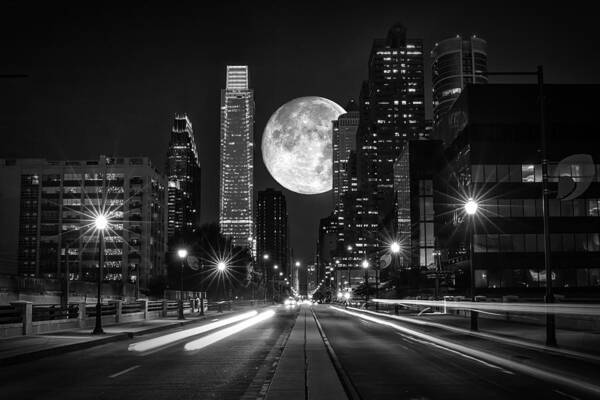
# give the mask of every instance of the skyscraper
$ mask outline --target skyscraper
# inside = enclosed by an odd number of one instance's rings
[[[168,237],[170,238],[176,233],[182,231],[192,231],[199,225],[201,192],[200,186],[201,182],[201,171],[191,123],[186,114],[176,114],[174,120],[168,149],[166,170],[168,179]]]
[[[346,107],[347,113],[340,115],[337,120],[332,122],[333,139],[332,144],[333,153],[332,157],[333,163],[333,197],[335,210],[340,212],[341,208],[342,196],[347,193],[351,184],[349,170],[350,168],[349,163],[350,153],[356,149],[356,132],[358,128],[359,118],[358,108],[352,99]]]
[[[256,225],[257,235],[257,257],[259,265],[266,274],[264,276],[271,282],[274,265],[278,266],[278,272],[283,272],[285,276],[289,272],[288,259],[288,236],[287,213],[286,200],[284,194],[280,191],[269,188],[258,192]],[[264,255],[268,255],[268,259],[263,258]]]
[[[458,35],[453,38],[446,39],[436,44],[431,53],[433,60],[432,69],[434,126],[438,125],[442,117],[446,115],[452,105],[467,84],[472,83],[478,84],[487,82],[487,42],[474,35],[467,39]]]
[[[405,26],[397,24],[390,29],[386,38],[374,40],[369,60],[369,71],[368,80],[363,83],[360,98],[360,124],[357,136],[357,165],[360,190],[378,199],[378,211],[380,221],[388,217],[393,208],[393,164],[400,154],[403,145],[407,140],[425,138],[424,74],[423,55],[423,44],[421,39],[407,39]]]
[[[220,157],[220,184],[219,217],[220,228],[223,235],[231,238],[234,245],[250,247],[254,254],[256,245],[253,209],[254,211],[253,142],[254,110],[253,90],[249,89],[248,66],[227,66],[226,73],[226,88],[221,91]]]

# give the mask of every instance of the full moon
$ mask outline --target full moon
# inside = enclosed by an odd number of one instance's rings
[[[312,96],[297,98],[283,105],[271,116],[265,128],[262,139],[262,150],[263,160],[269,172],[277,182],[287,189],[302,194],[318,194],[332,190],[332,121],[336,119],[346,111],[334,102],[325,98]]]

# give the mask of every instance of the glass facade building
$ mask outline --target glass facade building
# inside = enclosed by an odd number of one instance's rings
[[[448,111],[467,84],[478,84],[487,83],[487,42],[474,35],[466,39],[458,35],[453,38],[446,39],[436,44],[430,54],[433,59],[432,72],[433,110],[434,117],[433,122],[434,126],[439,124],[442,118]]]
[[[254,154],[253,134],[254,130],[254,101],[253,90],[249,89],[248,66],[227,66],[226,75],[226,87],[221,93],[220,153],[220,176],[219,217],[220,228],[223,235],[231,238],[234,245],[249,247],[255,255],[256,245],[254,215]]]
[[[171,238],[175,233],[183,231],[192,231],[198,227],[200,222],[201,190],[201,170],[191,122],[185,114],[175,116],[173,123],[167,156],[166,173],[168,180],[168,237]]]
[[[583,296],[597,290],[600,285],[600,219],[598,200],[600,196],[600,157],[593,133],[597,128],[593,98],[599,85],[545,85],[547,110],[546,133],[549,164],[549,219],[552,277],[546,277],[544,263],[541,178],[539,93],[536,85],[488,85],[468,85],[450,109],[449,115],[460,115],[461,124],[453,124],[458,118],[448,120],[445,156],[447,163],[440,174],[438,190],[445,194],[439,216],[441,239],[449,252],[443,268],[453,273],[457,288],[468,288],[470,242],[473,249],[472,255],[476,293],[490,295],[529,293],[542,295],[547,282],[550,278],[557,294]],[[586,181],[590,185],[575,199],[559,200],[556,195],[560,176],[569,176],[579,185]],[[474,197],[479,204],[477,213],[471,222],[463,213],[464,197]],[[590,164],[568,163],[568,168],[558,167],[565,158],[575,154],[589,154],[594,161]]]

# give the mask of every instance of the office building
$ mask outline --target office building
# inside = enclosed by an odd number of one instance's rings
[[[336,213],[342,211],[342,196],[349,191],[352,184],[356,185],[356,182],[351,182],[349,171],[350,167],[349,162],[351,152],[356,150],[356,133],[358,128],[359,118],[358,107],[354,101],[350,101],[346,107],[346,113],[339,116],[338,119],[332,122],[332,146],[333,154],[332,158],[333,164],[333,201]]]
[[[436,234],[434,221],[435,213],[434,207],[440,202],[436,200],[437,193],[434,189],[437,174],[442,164],[442,142],[433,140],[422,141],[412,140],[407,142],[400,156],[394,165],[394,191],[396,195],[396,239],[402,247],[398,259],[400,268],[408,268],[415,267],[429,269],[435,269],[438,262],[436,255]]]
[[[433,60],[432,69],[433,113],[434,117],[433,124],[437,126],[460,94],[466,85],[487,83],[487,42],[474,35],[467,39],[458,35],[453,38],[446,39],[436,44],[431,53]]]
[[[249,88],[248,66],[227,66],[226,73],[226,88],[221,91],[220,155],[220,173],[219,220],[221,232],[224,236],[231,238],[233,245],[249,247],[256,255],[256,246],[254,216],[254,161],[253,157],[254,147],[253,139],[254,123],[254,103],[253,90]]]
[[[96,281],[99,259],[99,236],[94,227],[94,218],[102,209],[110,222],[105,233],[105,257],[103,275],[105,281],[134,283],[139,288],[146,288],[150,277],[166,274],[164,259],[167,246],[167,213],[166,180],[152,165],[147,157],[109,157],[101,156],[95,160],[50,161],[43,159],[1,159],[0,166],[3,229],[2,233],[3,253],[17,261],[10,272],[25,276],[53,279],[63,277],[67,270],[71,280]]]
[[[285,195],[280,191],[268,188],[257,193],[256,219],[257,261],[258,266],[270,283],[273,273],[283,272],[284,276],[288,275],[290,271],[289,264],[287,211]],[[278,267],[277,272],[273,269],[276,264]]]
[[[583,296],[596,292],[600,283],[600,163],[600,155],[593,132],[598,130],[594,98],[600,85],[545,85],[547,155],[549,162],[549,220],[552,278],[545,274],[541,176],[539,91],[537,85],[468,85],[451,107],[449,114],[462,117],[447,119],[445,158],[448,162],[438,177],[448,186],[441,190],[446,196],[441,202],[439,235],[449,255],[442,268],[452,273],[457,290],[466,291],[469,284],[470,266],[469,251],[472,246],[475,293],[493,296],[508,294],[522,294],[526,296],[542,296],[547,282],[550,278],[557,294]],[[582,192],[573,199],[563,200],[557,198],[559,175],[573,178]],[[480,204],[473,218],[464,213],[464,203],[470,196]],[[592,162],[569,161],[564,158],[577,154],[586,154],[592,157]]]
[[[168,182],[168,237],[171,238],[175,233],[196,230],[200,223],[201,189],[201,170],[191,122],[186,114],[179,114],[174,117],[167,156],[166,171]]]

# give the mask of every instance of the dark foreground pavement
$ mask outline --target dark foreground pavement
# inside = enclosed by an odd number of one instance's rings
[[[153,399],[254,399],[262,397],[274,372],[273,364],[279,356],[296,318],[298,311],[277,307],[275,316],[199,350],[186,351],[183,346],[190,341],[208,335],[203,334],[178,341],[151,351],[137,353],[127,350],[130,344],[211,323],[210,319],[173,330],[143,336],[60,355],[50,356],[40,359],[0,368],[0,385],[3,399],[111,399]]]
[[[450,332],[430,328],[416,329],[413,325],[391,320],[386,321],[417,331],[416,335],[336,310],[328,305],[320,305],[313,308],[342,366],[361,398],[367,399],[560,399],[595,398],[595,394],[545,379],[547,371],[594,384],[600,383],[600,365],[500,344]],[[503,358],[514,365],[515,369],[489,362],[485,359],[434,343],[419,333],[437,337],[474,349],[484,354]],[[523,373],[522,368],[528,368],[532,373]]]

